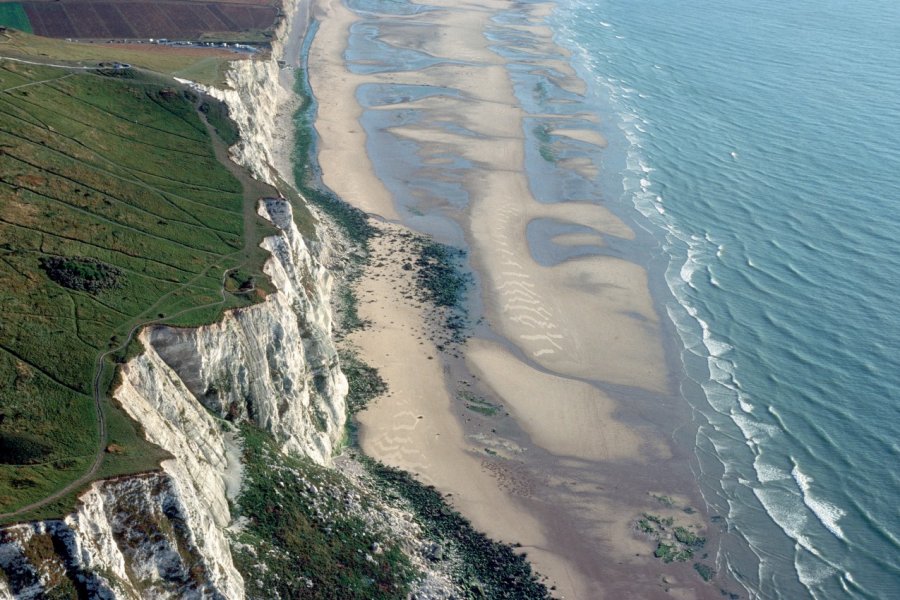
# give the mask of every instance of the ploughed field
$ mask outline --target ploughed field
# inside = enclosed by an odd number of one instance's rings
[[[257,35],[272,27],[278,14],[274,0],[159,0],[153,1],[131,0],[54,0],[17,2],[0,4],[0,23],[47,37],[86,39],[110,39],[121,38],[132,39],[165,38],[180,40],[195,40],[207,37],[236,38],[236,34]]]
[[[224,309],[256,302],[268,285],[260,269],[267,256],[258,246],[260,237],[272,231],[254,215],[255,199],[269,191],[251,185],[243,172],[225,159],[225,138],[233,142],[234,132],[223,107],[163,80],[127,69],[104,71],[54,68],[0,60],[0,329],[0,516],[31,504],[88,475],[102,477],[154,468],[161,454],[142,440],[137,428],[106,398],[115,365],[136,348],[130,337],[140,325],[153,321],[192,326],[218,319]],[[102,448],[92,384],[102,362],[99,381],[108,435]],[[89,472],[98,454],[104,459],[96,473]],[[54,512],[54,506],[46,506],[29,517]]]

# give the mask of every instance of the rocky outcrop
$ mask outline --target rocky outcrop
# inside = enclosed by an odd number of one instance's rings
[[[73,597],[134,599],[141,598],[243,598],[242,580],[230,564],[208,560],[211,548],[204,548],[209,542],[192,527],[192,519],[205,508],[190,491],[181,488],[177,479],[164,472],[95,483],[82,497],[79,509],[64,519],[17,525],[0,530],[0,567],[5,575],[5,590],[0,585],[0,597],[20,598]]]

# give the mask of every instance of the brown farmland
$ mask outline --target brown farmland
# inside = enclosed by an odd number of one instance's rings
[[[221,0],[215,1],[163,0],[151,1],[60,0],[55,2],[27,1],[22,3],[36,34],[48,37],[84,39],[133,39],[166,38],[174,40],[196,40],[206,33],[227,34],[266,30],[274,25],[278,12],[272,0]]]

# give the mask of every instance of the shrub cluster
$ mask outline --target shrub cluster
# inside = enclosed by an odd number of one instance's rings
[[[119,286],[119,279],[122,273],[118,268],[93,258],[73,257],[54,257],[41,258],[40,264],[51,280],[64,287],[93,294]]]

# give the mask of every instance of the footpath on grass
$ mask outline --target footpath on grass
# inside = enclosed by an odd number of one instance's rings
[[[0,513],[0,521],[7,522],[23,519],[36,518],[35,512],[42,509],[55,511],[57,507],[51,505],[72,496],[93,481],[108,476],[103,470],[110,437],[107,411],[112,409],[108,397],[115,367],[127,353],[134,342],[136,334],[143,328],[155,324],[182,322],[185,316],[202,311],[201,321],[209,320],[210,311],[235,307],[235,301],[230,296],[239,296],[250,302],[256,295],[258,287],[255,283],[245,289],[234,291],[228,289],[228,277],[244,269],[258,276],[267,254],[258,247],[261,238],[270,231],[256,212],[259,199],[279,195],[276,189],[255,179],[245,170],[230,159],[227,146],[201,107],[208,109],[207,99],[193,96],[192,106],[211,144],[215,159],[240,184],[241,194],[240,219],[243,241],[242,248],[228,254],[208,255],[213,261],[184,281],[152,300],[152,304],[131,319],[111,324],[109,335],[128,327],[127,334],[121,343],[96,353],[91,374],[90,393],[96,428],[96,444],[90,466],[82,475],[43,497],[11,511]],[[77,75],[92,77],[100,76],[86,68],[55,65],[33,61],[16,60],[20,64],[34,65],[49,71],[48,67],[68,69],[68,73],[43,76],[39,81],[27,81],[0,90],[0,98],[20,100],[22,92],[10,97],[12,92],[26,88],[56,84]],[[130,172],[124,177],[113,174],[108,174],[142,190],[144,194],[173,195],[171,187],[164,189],[157,184],[148,184],[145,177],[139,177]],[[96,207],[89,205],[85,208],[73,207],[69,209],[90,219],[102,221],[107,228],[129,230],[143,233],[123,221],[116,221],[95,213]],[[199,299],[213,291],[208,284],[205,288],[201,283],[219,269],[223,270],[215,292],[216,301],[182,307],[185,296]],[[45,162],[35,161],[36,173],[49,173]],[[33,251],[6,243],[10,252],[28,253]],[[15,128],[3,127],[4,133],[24,140]],[[44,130],[60,136],[56,129],[47,123],[40,123]],[[73,142],[85,146],[77,137],[62,136],[63,142]],[[127,80],[134,76],[124,71],[113,75]],[[167,314],[159,312],[168,306],[179,309]],[[101,153],[97,152],[93,159],[109,162]],[[25,76],[20,73],[9,76],[14,81]],[[170,239],[157,237],[158,243],[168,243]],[[10,155],[20,163],[29,164],[20,157]],[[227,241],[215,230],[211,230],[223,242]],[[87,104],[86,99],[75,97],[75,101]],[[115,79],[106,77],[104,84]],[[18,149],[4,145],[4,157],[7,148]],[[78,310],[74,312],[77,326]],[[51,88],[53,93],[59,92],[58,88]],[[112,167],[121,168],[117,161]],[[10,184],[4,176],[3,184]],[[43,253],[43,245],[36,253]],[[129,207],[141,210],[138,205]],[[5,221],[4,225],[16,225]],[[33,366],[25,360],[24,365]],[[238,305],[247,303],[243,299]],[[20,187],[13,187],[17,193]],[[148,73],[147,77],[157,77]],[[181,92],[187,97],[189,92]],[[217,189],[211,185],[210,191]],[[73,181],[78,182],[76,174]]]

